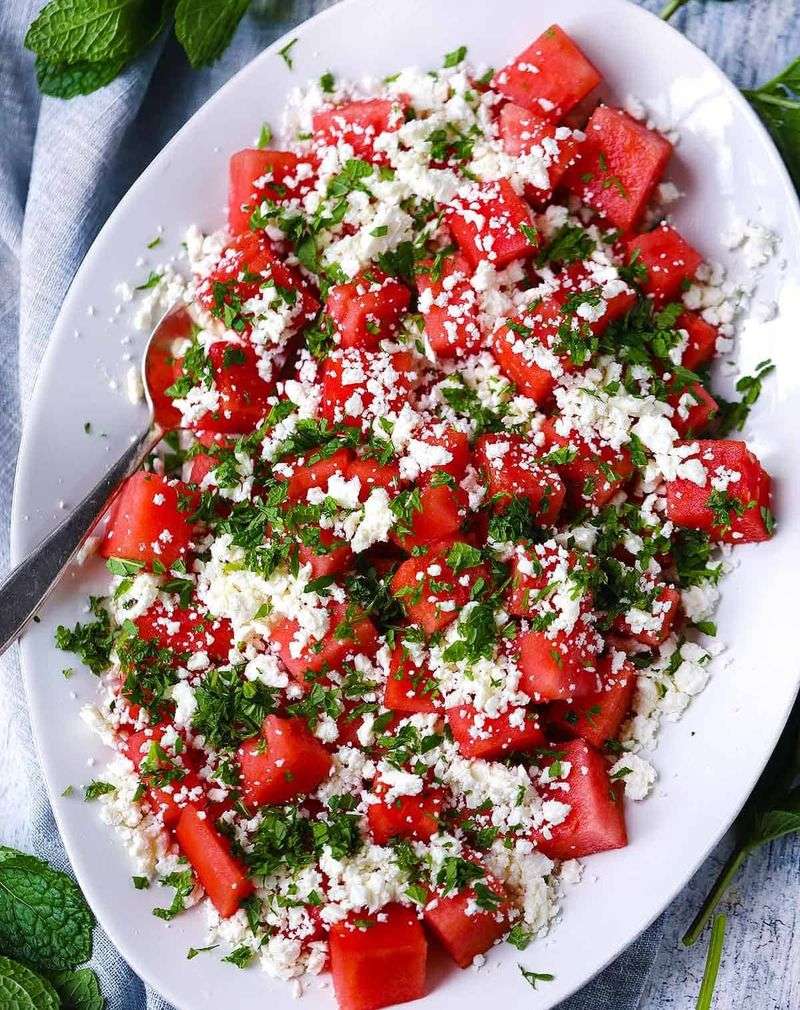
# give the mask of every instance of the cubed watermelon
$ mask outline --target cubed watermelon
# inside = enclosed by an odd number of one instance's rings
[[[424,995],[427,953],[427,942],[421,925],[414,910],[397,904],[389,904],[375,915],[357,911],[347,919],[332,926],[329,937],[331,967],[336,998],[341,1010],[373,1010],[418,999]]]
[[[248,805],[258,807],[267,804],[279,804],[313,792],[327,777],[332,766],[332,759],[323,746],[310,731],[305,720],[298,718],[282,718],[270,714],[265,720],[260,735],[244,742],[237,753],[241,775],[243,796]]]
[[[161,648],[168,648],[179,654],[189,654],[206,653],[212,660],[227,661],[233,638],[232,626],[228,619],[211,617],[202,607],[168,606],[158,599],[145,613],[136,618],[134,622],[142,639],[155,641]]]
[[[509,100],[537,114],[558,121],[602,82],[600,74],[570,37],[555,23],[541,35],[510,64],[498,71],[491,82],[491,87]]]
[[[397,644],[391,652],[389,673],[386,683],[384,697],[385,708],[398,712],[409,713],[427,713],[436,711],[439,694],[436,682],[424,665],[416,665],[401,644]]]
[[[465,968],[471,965],[476,956],[483,954],[504,935],[508,928],[508,919],[511,906],[502,883],[485,870],[482,878],[456,892],[437,890],[433,891],[423,913],[425,923],[447,952],[460,967]],[[478,869],[482,868],[476,859],[467,861]]]
[[[635,668],[625,660],[624,653],[611,650],[601,658],[597,667],[602,681],[600,689],[582,699],[571,702],[554,702],[548,708],[546,714],[547,722],[570,736],[580,737],[596,748],[601,749],[607,741],[616,738],[622,723],[631,708],[637,680]]]
[[[622,780],[611,781],[606,760],[584,740],[573,740],[553,746],[556,755],[555,760],[563,771],[568,765],[568,774],[555,777],[552,785],[544,785],[545,796],[558,802],[569,804],[570,810],[563,822],[533,832],[532,837],[542,852],[550,858],[564,860],[583,858],[594,853],[620,848],[628,845],[623,806],[623,784]],[[562,782],[568,786],[568,792],[561,789]]]
[[[641,286],[643,291],[652,298],[656,308],[661,308],[667,303],[679,298],[684,287],[694,276],[702,261],[702,256],[671,226],[663,223],[651,231],[635,237],[626,244],[629,262],[636,262],[646,267],[647,277]]]
[[[230,231],[234,234],[248,231],[252,214],[262,200],[278,202],[304,196],[313,186],[316,170],[312,159],[302,158],[293,152],[249,148],[238,151],[231,156],[229,167],[228,220]]]
[[[176,562],[187,559],[194,529],[188,519],[193,512],[191,491],[179,481],[170,481],[158,474],[140,471],[127,479],[111,505],[105,532],[98,552],[105,558],[117,557],[141,563],[152,570],[154,563],[169,570]]]
[[[416,279],[419,296],[419,310],[423,315],[427,340],[438,358],[461,357],[477,349],[481,341],[481,332],[479,324],[479,302],[478,295],[471,282],[473,270],[467,258],[459,253],[445,258],[440,262],[428,261],[421,264]]]
[[[484,474],[496,511],[502,512],[513,499],[520,497],[527,499],[538,522],[544,525],[555,522],[564,499],[565,491],[563,482],[553,467],[537,461],[540,451],[533,441],[522,435],[493,434],[480,436],[475,445],[475,459]]]
[[[466,757],[493,760],[501,759],[512,753],[532,751],[543,744],[545,739],[538,713],[523,707],[511,708],[498,716],[490,717],[478,711],[471,705],[463,704],[446,709],[447,720],[460,752]]]
[[[601,105],[593,113],[586,128],[586,139],[574,166],[570,168],[565,177],[566,186],[585,203],[592,207],[614,226],[626,233],[635,228],[642,218],[654,190],[661,178],[672,151],[672,144],[660,134],[646,127],[621,110]]]
[[[546,178],[527,183],[525,189],[525,198],[538,207],[543,207],[550,201],[568,167],[572,164],[579,150],[579,144],[569,127],[557,125],[518,105],[507,103],[501,107],[498,121],[501,138],[506,151],[514,157],[534,153],[539,160],[541,168],[546,174]]]
[[[597,657],[602,645],[600,637],[591,625],[579,621],[571,632],[557,631],[553,632],[529,631],[521,633],[517,640],[521,674],[519,687],[536,702],[585,698],[596,690],[598,685]]]
[[[678,443],[689,451],[683,466],[692,465],[703,484],[684,476],[667,482],[667,515],[676,525],[705,531],[715,540],[734,544],[763,541],[771,537],[774,527],[771,505],[771,479],[744,442],[733,440],[699,440],[695,442]]]
[[[467,514],[465,493],[458,486],[454,488],[446,484],[429,483],[413,492],[411,497],[406,496],[404,505],[391,532],[391,539],[409,553],[415,548],[455,537]]]
[[[530,209],[505,178],[496,181],[465,183],[445,210],[445,220],[465,257],[476,268],[480,262],[487,262],[499,269],[518,259],[524,259],[535,253],[538,243],[538,236],[532,220]]]
[[[479,589],[488,585],[489,568],[481,562],[479,553],[464,543],[454,547],[449,544],[441,549],[433,549],[424,555],[410,558],[400,565],[391,583],[392,592],[402,605],[409,620],[423,628],[428,636],[446,627],[458,617],[461,610],[472,598],[473,590],[480,581]],[[448,556],[453,557],[453,565],[448,563]]]
[[[374,655],[378,648],[377,630],[369,619],[358,612],[352,612],[346,603],[332,603],[329,608],[329,628],[322,638],[304,641],[301,647],[297,648],[300,627],[296,619],[282,618],[272,627],[271,638],[277,644],[280,657],[284,665],[296,680],[304,687],[332,669],[340,669],[342,664],[357,655]]]
[[[367,99],[354,101],[314,112],[312,118],[312,125],[316,141],[327,146],[342,144],[349,144],[357,158],[378,162],[385,162],[385,155],[374,151],[374,141],[380,134],[397,130],[404,123],[404,106],[399,100]]]
[[[367,818],[371,835],[376,844],[385,845],[393,838],[411,838],[422,841],[428,840],[439,830],[440,818],[444,808],[446,793],[444,789],[432,787],[425,788],[419,795],[402,795],[389,799],[390,788],[379,780],[373,785],[373,796],[377,802],[370,802],[367,809]]]
[[[342,347],[378,348],[382,339],[389,339],[396,335],[402,317],[409,305],[411,294],[408,288],[396,279],[373,267],[363,272],[351,281],[330,288],[326,305],[326,311],[334,321]]]
[[[181,852],[185,855],[196,874],[198,879],[222,918],[233,916],[244,900],[254,892],[254,886],[240,861],[231,854],[229,841],[215,827],[205,812],[188,807],[182,811],[175,833]]]

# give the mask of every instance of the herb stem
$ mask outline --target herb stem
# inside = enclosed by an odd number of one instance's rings
[[[704,903],[682,939],[684,947],[691,947],[696,943],[727,889],[751,850],[748,845],[739,846],[733,851],[724,865]]]
[[[743,90],[744,96],[751,102],[755,101],[789,110],[797,110],[797,100],[789,97],[782,97],[778,95],[763,93],[759,90],[754,91],[750,90]]]
[[[718,915],[715,919],[713,924],[705,968],[696,1005],[696,1010],[710,1010],[712,1002],[720,965],[725,933],[726,921],[726,915]]]
[[[670,0],[668,2],[659,15],[662,20],[667,21],[680,9],[688,3],[688,0]]]

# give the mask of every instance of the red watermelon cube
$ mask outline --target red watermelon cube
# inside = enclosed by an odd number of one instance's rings
[[[267,804],[279,804],[313,792],[327,777],[332,766],[332,759],[323,746],[311,732],[305,720],[300,718],[285,719],[270,714],[265,720],[260,735],[244,742],[237,753],[241,774],[243,795],[247,804],[257,807]]]
[[[772,537],[774,522],[771,510],[771,479],[755,456],[741,440],[699,440],[682,444],[692,450],[685,460],[698,463],[704,480],[702,485],[685,476],[667,482],[667,515],[676,525],[706,531],[714,540],[733,544],[763,541]]]
[[[517,259],[525,259],[536,251],[538,239],[529,208],[505,178],[497,181],[466,183],[445,210],[445,220],[465,257],[475,268],[481,262],[487,262],[500,269]]]
[[[600,689],[582,699],[571,702],[555,702],[548,707],[546,718],[549,723],[568,735],[582,738],[594,747],[601,749],[607,741],[616,738],[622,723],[630,710],[636,686],[637,675],[634,667],[626,661],[623,653],[612,650],[599,661],[598,670],[601,680]]]
[[[656,308],[660,308],[667,303],[679,299],[684,286],[691,281],[702,261],[702,256],[671,226],[663,223],[651,231],[635,237],[627,243],[628,260],[642,264],[646,268],[647,278],[642,285],[642,290],[651,297]]]
[[[600,74],[575,43],[558,25],[553,24],[511,63],[497,72],[490,86],[510,101],[541,116],[557,121],[588,95],[601,81]]]
[[[570,805],[571,809],[563,822],[535,831],[532,836],[540,851],[551,858],[563,860],[578,859],[599,852],[627,846],[627,836],[623,806],[624,784],[620,781],[611,782],[606,759],[583,740],[573,740],[553,746],[557,756],[555,760],[563,768],[568,762],[569,770],[565,777],[554,778],[552,785],[544,784],[545,797]],[[569,789],[562,791],[564,782]]]
[[[660,134],[646,127],[621,110],[601,105],[593,113],[586,128],[586,138],[575,165],[569,169],[565,181],[568,188],[585,203],[594,209],[614,226],[624,232],[629,232],[640,222],[654,190],[661,178],[672,151],[672,144]]]
[[[187,487],[178,481],[170,481],[158,474],[140,471],[127,479],[111,505],[105,532],[99,551],[104,558],[116,557],[141,563],[151,569],[155,562],[169,570],[176,562],[186,559],[193,536],[193,528],[189,520],[192,513],[191,496]]]
[[[341,1010],[373,1010],[418,999],[424,995],[427,952],[427,944],[423,930],[414,910],[397,904],[385,906],[378,914],[355,913],[345,921],[332,926],[329,937],[331,967],[336,997]]]
[[[221,916],[225,918],[234,915],[243,901],[253,893],[254,886],[242,864],[231,854],[229,840],[218,832],[205,812],[188,807],[183,810],[176,828],[176,838],[181,851],[187,858],[208,896]]]

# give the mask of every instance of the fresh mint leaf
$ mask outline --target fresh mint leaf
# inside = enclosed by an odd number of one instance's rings
[[[289,69],[293,69],[293,61],[292,50],[298,40],[297,38],[293,38],[281,49],[278,51],[278,55],[283,59]]]
[[[178,0],[175,15],[175,33],[194,69],[212,63],[217,60],[229,44],[251,0]]]
[[[443,63],[444,68],[452,68],[459,65],[466,57],[467,51],[467,47],[462,45],[455,50],[446,54]]]
[[[200,954],[206,952],[216,949],[218,945],[214,944],[198,948],[190,947],[187,952],[187,960],[192,960]]]
[[[136,286],[135,290],[140,291],[151,289],[156,287],[162,278],[162,275],[154,271],[151,270],[147,278],[143,283]]]
[[[226,956],[221,961],[233,964],[239,968],[244,968],[248,966],[254,957],[254,952],[251,948],[244,946],[240,946],[232,951]]]
[[[57,98],[68,99],[81,95],[86,95],[107,85],[119,74],[129,60],[125,57],[94,62],[82,61],[71,63],[52,61],[38,55],[35,62],[35,69],[38,85],[42,94]]]
[[[51,0],[41,11],[28,30],[25,39],[25,46],[44,59],[56,63],[74,64],[80,61],[96,62],[131,58],[153,39],[163,25],[162,5],[151,0]]]
[[[191,869],[174,871],[162,878],[160,882],[163,886],[174,888],[175,892],[169,906],[164,908],[153,908],[153,915],[167,921],[173,920],[185,907],[185,901],[191,894],[194,887],[194,881]]]
[[[110,654],[114,644],[114,633],[108,611],[104,607],[102,599],[98,597],[90,597],[89,605],[95,620],[84,624],[78,623],[72,629],[59,625],[55,633],[55,643],[58,649],[75,653],[93,673],[100,674],[110,666]]]
[[[526,930],[524,926],[520,923],[516,923],[509,932],[506,938],[507,942],[519,950],[524,950],[529,946],[534,934],[532,931]]]
[[[795,182],[800,186],[800,56],[773,79],[756,89],[743,91],[744,95],[755,109],[778,147]]]
[[[101,991],[97,977],[91,969],[85,968],[80,970],[54,973],[49,975],[49,979],[56,991],[61,1001],[61,1010],[104,1010],[106,1003]]]
[[[29,968],[5,957],[0,957],[0,1006],[9,1010],[59,1010],[60,1003],[58,994],[50,982],[38,975]]]
[[[52,869],[42,860],[6,847],[0,847],[0,952],[12,953],[38,968],[53,970],[69,969],[88,960],[91,954],[93,917],[77,885],[65,874]]]
[[[532,988],[536,989],[539,982],[548,982],[554,980],[554,975],[549,973],[534,972],[525,968],[521,965],[518,965],[523,978],[530,984]]]
[[[109,783],[97,780],[93,780],[84,790],[84,798],[86,802],[91,801],[103,795],[116,791],[116,787]]]

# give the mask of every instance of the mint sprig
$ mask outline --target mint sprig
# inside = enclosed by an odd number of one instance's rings
[[[0,1007],[16,1010],[104,1010],[105,1004],[96,976],[90,968],[77,968],[91,957],[94,918],[79,888],[69,876],[52,868],[42,860],[9,847],[0,846]]]
[[[61,1010],[103,1010],[105,1001],[100,989],[97,977],[91,969],[84,968],[79,970],[51,973],[48,978],[58,994],[60,1000]]]
[[[39,968],[54,970],[70,969],[87,960],[91,956],[93,917],[77,885],[67,875],[54,870],[38,858],[0,846],[0,952],[14,955]]]
[[[756,89],[744,90],[743,93],[759,115],[779,149],[796,184],[800,187],[800,56],[773,79]]]
[[[213,62],[220,57],[229,44],[238,25],[250,4],[250,0],[178,0],[175,16],[175,33],[193,67],[198,68]]]
[[[228,46],[251,0],[50,0],[29,27],[24,45],[36,55],[36,73],[40,91],[53,97],[68,98],[88,94],[109,83],[153,42],[167,27],[174,14],[175,33],[193,67],[197,68],[214,62]]]
[[[60,1010],[60,998],[51,983],[24,965],[4,957],[0,957],[0,1006],[21,1010]]]

